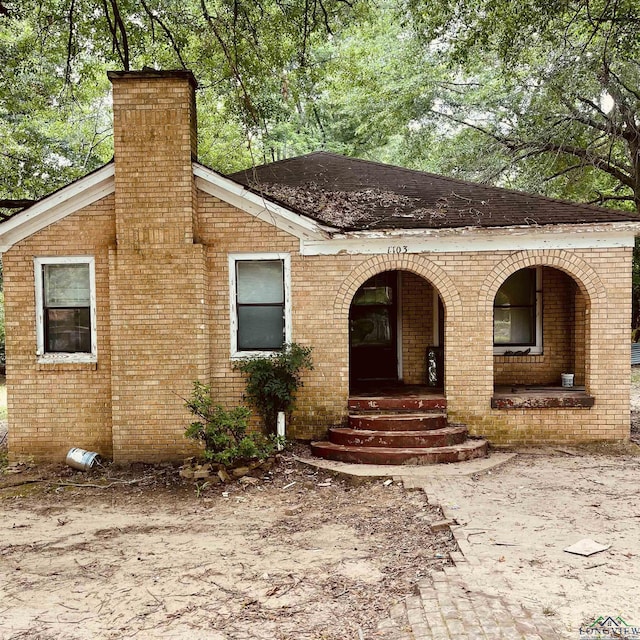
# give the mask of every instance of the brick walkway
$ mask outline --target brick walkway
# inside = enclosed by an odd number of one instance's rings
[[[502,596],[487,593],[473,588],[473,571],[469,569],[462,570],[458,567],[447,567],[444,572],[433,572],[430,578],[418,582],[418,593],[393,606],[389,617],[380,623],[377,637],[388,640],[557,640],[563,637],[544,616],[537,616],[522,606],[508,601]]]
[[[452,531],[461,551],[450,554],[455,565],[445,568],[444,572],[432,572],[430,577],[419,582],[415,593],[392,607],[389,617],[380,623],[376,637],[386,640],[557,640],[568,637],[553,626],[553,622],[542,614],[533,612],[508,598],[509,588],[500,573],[485,566],[475,557],[465,538],[463,528],[453,526]],[[406,488],[426,490],[419,478],[395,478],[404,482]],[[446,519],[454,518],[444,509]]]
[[[435,571],[417,584],[416,592],[391,607],[389,616],[380,622],[375,638],[381,640],[574,640],[578,633],[569,634],[562,631],[558,620],[527,608],[513,597],[511,588],[503,574],[485,558],[477,557],[467,538],[468,533],[463,526],[453,524],[462,513],[443,507],[442,511],[445,519],[451,522],[451,530],[460,550],[450,554],[453,565],[442,571]],[[351,465],[304,459],[310,465],[355,477],[393,477],[395,482],[402,482],[406,490],[424,490],[430,503],[438,505],[439,492],[433,482],[436,477],[445,483],[455,481],[456,476],[486,471],[511,459],[515,454],[495,453],[489,458],[453,465],[413,467],[408,474],[402,467],[378,467],[374,465]]]

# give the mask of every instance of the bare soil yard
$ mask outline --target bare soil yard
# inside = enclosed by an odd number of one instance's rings
[[[427,505],[423,492],[405,492],[398,484],[385,485],[379,481],[354,488],[284,457],[274,470],[254,485],[229,484],[203,488],[178,477],[176,469],[143,467],[126,471],[109,470],[89,475],[59,467],[36,469],[0,476],[0,639],[104,638],[311,639],[341,640],[374,637],[374,629],[394,602],[412,591],[413,582],[447,562],[447,551],[455,547],[449,531],[432,534],[427,523],[443,518],[438,510]],[[68,485],[85,482],[111,487],[104,489]]]

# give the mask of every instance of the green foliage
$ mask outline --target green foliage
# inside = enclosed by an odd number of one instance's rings
[[[38,198],[103,164],[112,157],[111,120],[106,69],[191,68],[199,82],[200,160],[222,171],[232,171],[282,156],[315,149],[318,127],[311,104],[314,98],[314,76],[318,70],[314,48],[336,34],[355,17],[364,14],[367,3],[338,0],[267,0],[257,3],[228,0],[115,0],[103,3],[86,0],[25,0],[5,3],[7,11],[0,15],[0,139],[4,140],[0,154],[0,198]],[[305,131],[313,132],[307,141]]]
[[[211,386],[194,381],[192,396],[185,403],[190,412],[198,418],[185,430],[185,437],[204,443],[204,454],[207,459],[220,464],[231,465],[244,461],[258,459],[262,460],[272,454],[278,443],[276,439],[266,437],[261,434],[247,434],[248,423],[251,413],[246,407],[237,407],[226,411],[222,406],[215,404],[211,396]]]
[[[640,166],[637,161],[638,151],[640,100],[640,68],[637,63],[640,52],[640,5],[634,0],[621,0],[612,4],[606,0],[553,2],[496,0],[407,0],[416,39],[448,61],[451,71],[429,112],[450,128],[449,143],[435,153],[451,165],[483,172],[487,181],[559,197],[640,210]]]
[[[246,358],[234,364],[234,368],[243,373],[247,379],[245,396],[247,400],[256,410],[261,417],[264,425],[269,432],[275,433],[277,424],[277,412],[284,412],[289,416],[295,405],[296,392],[303,384],[301,376],[303,370],[312,370],[311,348],[301,346],[295,343],[287,344],[280,352],[268,357]]]
[[[549,2],[498,0],[355,0],[301,0],[240,3],[234,0],[118,0],[103,4],[84,0],[28,0],[7,3],[8,15],[0,15],[0,132],[4,147],[0,151],[0,198],[39,197],[95,168],[112,157],[107,68],[191,68],[198,79],[199,160],[224,173],[322,148],[337,152],[565,198],[631,208],[640,207],[639,120],[640,86],[640,6],[636,0],[554,0]],[[123,21],[113,29],[115,7]]]

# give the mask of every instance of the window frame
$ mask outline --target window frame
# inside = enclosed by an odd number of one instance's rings
[[[529,349],[528,355],[543,355],[543,317],[542,300],[543,296],[542,285],[542,266],[524,267],[524,269],[535,269],[535,342],[533,345],[529,344],[518,344],[500,345],[493,342],[493,351],[494,355],[512,355],[507,352],[522,351]],[[505,278],[496,292],[492,305],[492,338],[495,324],[495,300],[500,289],[509,277],[523,269],[519,269]]]
[[[281,350],[242,350],[238,348],[238,331],[239,327],[237,297],[237,274],[236,263],[246,261],[271,261],[280,260],[283,264],[284,308],[284,344],[291,343],[291,328],[292,324],[291,303],[291,259],[289,253],[272,252],[268,253],[234,253],[228,255],[229,286],[230,304],[230,359],[239,359],[247,357],[268,357]]]
[[[95,258],[91,256],[52,256],[50,257],[35,257],[34,261],[36,316],[36,355],[38,363],[97,363],[97,321],[95,275]],[[44,289],[43,269],[44,265],[67,265],[70,264],[87,264],[89,268],[90,306],[90,332],[91,352],[46,352],[45,326]]]

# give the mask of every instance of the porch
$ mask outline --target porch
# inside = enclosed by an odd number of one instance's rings
[[[381,383],[355,386],[349,396],[348,405],[349,411],[372,412],[383,410],[396,411],[433,411],[438,410],[446,412],[447,402],[443,389],[424,385],[404,385],[400,383],[390,384]],[[566,388],[559,385],[510,385],[503,384],[494,386],[494,392],[491,399],[491,409],[577,408],[589,408],[595,405],[595,398],[587,393],[584,384]]]

